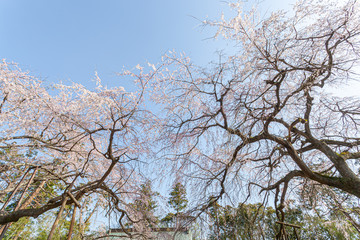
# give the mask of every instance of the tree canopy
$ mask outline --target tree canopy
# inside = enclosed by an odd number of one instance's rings
[[[0,172],[0,196],[3,203],[0,216],[0,225],[18,221],[22,217],[36,217],[58,207],[72,204],[81,209],[80,199],[91,194],[103,204],[109,201],[116,211],[126,215],[125,209],[129,199],[133,199],[137,193],[135,189],[139,182],[139,156],[147,152],[148,145],[152,139],[151,130],[155,128],[157,124],[150,124],[155,118],[141,107],[145,82],[138,82],[138,90],[131,92],[126,92],[123,87],[108,88],[101,86],[101,81],[97,77],[97,88],[91,91],[79,84],[68,85],[58,84],[47,87],[39,80],[22,71],[15,65],[2,62],[0,66],[0,94],[1,98],[0,113],[0,120],[2,124],[0,131]],[[6,208],[10,204],[15,206],[11,208]]]
[[[45,87],[44,83],[5,61],[0,64],[0,150],[0,195],[2,203],[0,224],[9,224],[25,217],[37,217],[52,209],[73,205],[80,208],[81,197],[94,195],[104,207],[110,205],[109,210],[117,213],[120,226],[125,222],[140,223],[139,216],[145,220],[155,207],[152,197],[154,193],[144,181],[143,171],[146,166],[161,171],[165,169],[183,178],[191,190],[188,207],[195,218],[203,216],[220,202],[264,201],[259,208],[265,215],[267,210],[261,206],[272,203],[277,220],[286,221],[286,208],[291,200],[315,211],[319,206],[339,211],[359,233],[358,205],[360,196],[360,141],[359,130],[360,98],[341,98],[329,94],[329,88],[339,88],[358,77],[360,45],[360,7],[358,1],[302,1],[296,2],[293,12],[277,11],[261,19],[255,9],[245,11],[242,2],[234,2],[229,4],[236,14],[228,19],[224,15],[218,20],[206,20],[202,24],[217,28],[216,37],[221,37],[234,47],[233,53],[219,53],[219,60],[206,66],[197,66],[187,55],[170,52],[163,57],[161,62],[146,69],[138,65],[136,71],[124,71],[121,77],[132,78],[137,88],[134,92],[127,92],[123,87],[105,88],[97,76],[97,88],[91,91],[79,84]],[[178,213],[186,207],[183,185],[176,185],[169,202]],[[157,104],[155,109],[145,106],[145,100]],[[149,214],[139,215],[141,211]]]
[[[206,20],[203,24],[218,28],[216,36],[225,38],[236,49],[230,54],[220,54],[218,62],[213,62],[206,67],[198,66],[184,54],[169,53],[163,57],[163,62],[158,65],[151,78],[155,90],[154,99],[164,106],[163,144],[168,147],[163,157],[175,162],[179,169],[193,184],[197,199],[203,203],[196,208],[201,212],[223,197],[243,201],[252,197],[265,199],[273,198],[279,220],[284,220],[284,207],[289,197],[301,201],[310,199],[325,202],[324,194],[340,205],[348,198],[358,201],[360,196],[359,159],[360,155],[359,116],[359,98],[341,98],[329,94],[329,87],[340,88],[349,81],[356,79],[359,62],[360,32],[359,3],[355,1],[340,2],[298,1],[291,13],[278,11],[265,18],[259,18],[256,10],[244,11],[240,2],[229,4],[237,14],[228,20],[224,15],[220,20]],[[213,196],[210,200],[204,196]]]

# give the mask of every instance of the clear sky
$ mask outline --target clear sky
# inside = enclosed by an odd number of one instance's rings
[[[148,61],[155,63],[160,61],[161,55],[169,50],[183,51],[198,63],[206,63],[216,56],[214,52],[225,47],[225,43],[218,40],[209,39],[213,33],[214,29],[200,27],[200,20],[204,20],[208,15],[210,19],[220,18],[221,12],[228,12],[227,2],[219,0],[91,0],[0,0],[0,57],[10,61],[18,63],[23,70],[30,70],[31,74],[44,79],[48,82],[55,82],[71,80],[89,86],[93,85],[94,72],[97,71],[106,85],[118,85],[120,80],[115,73],[120,71],[124,68],[132,68],[139,63],[144,64]],[[269,0],[261,2],[261,6],[266,10],[276,7],[288,7],[291,0]]]

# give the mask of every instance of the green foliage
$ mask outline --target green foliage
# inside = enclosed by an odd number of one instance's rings
[[[30,218],[22,218],[17,222],[13,223],[7,231],[4,239],[6,240],[19,239],[28,240],[32,239],[37,240],[45,240],[47,239],[52,226],[58,213],[58,212],[53,210],[41,215],[36,219]],[[68,232],[70,227],[73,210],[73,206],[66,206],[63,213],[62,218],[60,218],[57,228],[53,237],[54,240],[58,240],[67,239]],[[84,235],[88,236],[90,233],[89,225],[90,227],[90,221],[80,224],[78,218],[74,224],[72,235],[72,240],[78,240],[82,239]],[[88,201],[84,201],[82,205],[86,207],[92,203]],[[91,216],[86,216],[87,218]]]
[[[272,208],[266,209],[260,204],[250,204],[239,206],[237,209],[230,206],[221,207],[218,203],[214,203],[210,209],[209,213],[210,219],[213,223],[211,230],[210,239],[254,239],[261,239],[262,235],[268,234],[266,235],[273,237],[275,232],[273,219],[274,215],[274,212]]]
[[[147,225],[151,227],[155,226],[158,222],[158,217],[155,216],[155,211],[157,207],[158,207],[157,202],[154,198],[158,196],[159,194],[158,192],[154,192],[152,189],[151,183],[150,181],[146,181],[146,182],[140,185],[139,195],[130,206],[140,217],[146,224]]]
[[[157,203],[153,198],[159,195],[159,193],[152,191],[151,183],[152,182],[148,181],[143,184],[140,185],[140,189],[139,194],[140,192],[140,197],[136,199],[132,205],[135,210],[140,211],[150,212],[154,212],[157,207]]]
[[[275,210],[270,207],[265,208],[261,203],[240,205],[236,208],[229,206],[224,207],[215,202],[209,210],[209,217],[212,224],[210,230],[209,239],[234,240],[240,239],[244,240],[257,239],[274,239],[279,230],[279,224],[276,224],[277,219]],[[360,235],[341,212],[333,212],[330,214],[320,213],[321,211],[317,211],[318,214],[311,214],[305,213],[299,206],[285,209],[285,222],[300,226],[300,230],[297,231],[301,239],[308,239],[312,240],[323,239],[337,239],[341,240],[350,239],[359,239]],[[293,232],[293,228],[286,227],[289,234]]]
[[[184,186],[179,182],[175,184],[171,192],[170,193],[170,197],[168,202],[170,206],[174,209],[176,213],[179,213],[186,208],[188,201],[186,197],[186,190]]]
[[[5,240],[20,239],[29,240],[27,239],[42,240],[46,240],[57,214],[58,213],[54,211],[52,211],[42,215],[36,220],[28,218],[22,218],[17,222],[11,225],[6,235]],[[67,235],[69,230],[71,219],[72,210],[68,206],[64,211],[64,218],[61,218],[58,224],[58,227],[53,237],[54,240],[58,240],[67,239]],[[75,221],[72,237],[72,240],[78,240],[82,239],[80,232],[80,225],[78,221]],[[88,223],[85,229],[88,230]]]
[[[177,182],[173,187],[170,193],[170,196],[168,202],[169,206],[176,212],[174,213],[168,213],[165,217],[161,219],[161,222],[167,226],[167,227],[171,227],[169,226],[174,223],[174,221],[175,217],[182,214],[182,212],[187,206],[188,201],[186,197],[186,190],[184,186],[184,185],[179,182]]]
[[[164,227],[170,227],[170,226],[174,221],[175,214],[171,213],[168,213],[165,217],[161,219],[161,223],[164,225],[166,226]]]
[[[30,236],[32,233],[31,229],[28,227],[26,226],[34,224],[32,223],[34,222],[29,219],[31,218],[21,218],[20,220],[15,223],[13,223],[9,229],[8,229],[4,238],[5,240],[9,240],[14,239],[17,237],[19,237],[19,239],[27,239],[26,237]]]

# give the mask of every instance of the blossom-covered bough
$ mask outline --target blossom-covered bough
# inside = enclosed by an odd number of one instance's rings
[[[4,225],[18,220],[23,217],[36,217],[52,209],[60,207],[59,217],[64,206],[72,204],[80,208],[82,197],[91,195],[102,204],[110,200],[112,208],[126,216],[125,206],[127,201],[131,198],[141,179],[138,173],[138,159],[141,154],[145,154],[149,149],[148,143],[152,141],[151,128],[157,125],[152,122],[154,118],[148,112],[143,109],[143,93],[146,85],[145,81],[138,81],[138,91],[132,92],[126,92],[121,86],[109,89],[102,87],[99,78],[96,90],[91,91],[76,83],[70,86],[59,84],[46,88],[42,82],[19,69],[16,65],[3,61],[0,65],[0,96],[1,100],[0,111],[0,147],[1,151],[0,168],[0,192],[1,202],[0,224],[6,229],[8,225]]]
[[[218,21],[205,21],[204,24],[217,27],[218,33],[235,46],[233,55],[219,55],[219,61],[206,67],[198,67],[185,55],[170,52],[159,66],[149,65],[153,69],[147,73],[139,66],[139,73],[124,72],[137,80],[139,92],[129,93],[120,87],[109,89],[99,86],[94,92],[76,84],[71,86],[57,85],[50,92],[37,80],[4,62],[0,69],[0,122],[1,174],[0,193],[3,203],[0,215],[0,224],[12,223],[22,217],[35,217],[49,210],[71,204],[78,206],[82,197],[91,194],[98,194],[99,199],[111,199],[112,208],[120,212],[120,225],[126,215],[126,199],[139,184],[136,166],[140,155],[162,148],[161,162],[168,166],[167,159],[174,163],[174,170],[193,184],[193,198],[200,204],[190,203],[198,216],[222,197],[243,201],[250,198],[254,201],[274,199],[279,220],[284,221],[284,208],[288,198],[301,200],[308,205],[332,201],[337,208],[344,212],[354,226],[360,231],[359,224],[353,219],[348,200],[360,199],[359,159],[360,155],[360,101],[356,98],[341,98],[329,94],[330,87],[339,89],[349,81],[358,78],[360,54],[360,7],[358,1],[299,1],[291,14],[277,12],[264,19],[259,19],[255,11],[243,12],[240,3],[231,4],[237,15],[228,20],[223,17]],[[161,119],[156,121],[150,111],[145,111],[142,104],[148,93],[158,105]],[[127,217],[129,221],[138,222],[136,215]],[[155,141],[159,131],[163,135]]]
[[[198,209],[202,211],[225,195],[245,200],[252,192],[253,201],[260,196],[267,198],[272,191],[280,220],[284,219],[282,209],[287,198],[288,189],[292,185],[292,197],[317,198],[325,200],[330,192],[335,196],[353,196],[360,199],[360,179],[359,175],[360,139],[359,131],[360,101],[356,98],[339,98],[329,94],[330,88],[340,89],[350,80],[358,79],[360,46],[360,7],[358,1],[301,1],[296,4],[292,13],[276,12],[265,19],[259,20],[255,11],[242,12],[242,3],[231,4],[236,13],[235,17],[228,20],[223,17],[218,21],[205,21],[203,24],[218,27],[218,34],[234,45],[235,52],[229,56],[220,55],[219,60],[205,68],[196,66],[187,56],[170,53],[164,57],[162,66],[157,69],[154,85],[156,101],[166,106],[166,124],[163,131],[166,147],[164,152],[194,184],[196,196],[203,203]],[[307,195],[311,189],[317,190]],[[322,191],[327,194],[317,194]]]

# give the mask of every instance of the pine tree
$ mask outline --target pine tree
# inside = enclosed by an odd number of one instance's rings
[[[170,191],[170,195],[168,203],[170,206],[175,212],[175,214],[173,213],[168,213],[161,221],[167,225],[168,226],[176,221],[176,225],[178,225],[179,224],[178,219],[179,221],[179,217],[181,217],[183,213],[182,212],[187,206],[188,201],[186,197],[186,190],[184,186],[179,182],[173,186],[171,193]]]
[[[177,216],[183,210],[186,208],[188,201],[186,197],[186,190],[184,186],[184,185],[179,182],[175,184],[171,192],[170,193],[170,197],[168,202],[171,207],[175,210]]]
[[[157,202],[153,198],[159,195],[159,193],[152,190],[151,183],[150,181],[146,181],[145,183],[140,185],[139,196],[134,202],[135,203],[131,204],[132,208],[138,213],[141,219],[145,221],[145,225],[149,226],[150,227],[155,227],[158,221],[158,219],[155,215],[155,210],[157,207]]]

